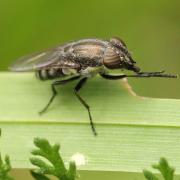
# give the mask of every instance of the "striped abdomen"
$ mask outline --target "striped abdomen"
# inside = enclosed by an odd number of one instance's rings
[[[44,69],[36,71],[36,77],[41,80],[49,80],[54,79],[59,77],[63,77],[64,75],[63,71],[61,70],[63,69]]]
[[[41,80],[49,80],[63,77],[71,75],[77,74],[77,70],[73,69],[68,69],[62,68],[56,69],[50,68],[52,69],[44,69],[36,71],[36,77]]]

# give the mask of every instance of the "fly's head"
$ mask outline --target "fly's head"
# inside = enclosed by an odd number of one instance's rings
[[[125,69],[133,71],[137,73],[140,72],[140,68],[136,66],[135,65],[136,62],[133,59],[127,48],[126,44],[119,38],[115,37],[110,39],[110,45],[114,48],[110,48],[108,49],[106,55],[105,53],[104,64],[105,66],[110,69]]]

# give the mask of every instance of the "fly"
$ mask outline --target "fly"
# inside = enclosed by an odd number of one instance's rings
[[[105,79],[114,80],[130,77],[146,78],[153,77],[176,78],[176,75],[166,74],[162,71],[158,72],[144,72],[140,70],[141,69],[134,64],[136,63],[133,59],[127,48],[126,44],[119,38],[111,38],[110,40],[92,39],[84,39],[77,41],[75,41],[61,45],[53,49],[21,58],[13,65],[10,68],[10,70],[18,72],[35,71],[37,78],[43,81],[48,80],[53,80],[51,86],[52,91],[52,95],[46,106],[42,110],[39,114],[43,114],[49,107],[53,101],[57,94],[56,87],[70,82],[76,80],[80,80],[74,88],[74,93],[78,99],[86,109],[88,113],[89,117],[90,124],[94,135],[98,135],[97,134],[92,118],[89,105],[87,104],[79,94],[79,90],[84,86],[88,79],[98,74]],[[121,74],[119,75],[112,75],[107,72],[111,69],[124,69],[129,70],[134,72],[136,74],[130,75]]]

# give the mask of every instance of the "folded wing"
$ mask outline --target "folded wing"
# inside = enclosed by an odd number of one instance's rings
[[[8,68],[12,71],[31,71],[40,69],[45,68],[50,65],[57,62],[59,58],[59,56],[56,50],[54,49],[52,50],[46,51],[38,53],[33,54],[28,56],[23,57],[19,59],[11,66]]]

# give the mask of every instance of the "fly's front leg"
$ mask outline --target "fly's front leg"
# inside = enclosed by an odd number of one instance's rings
[[[127,77],[127,75],[116,75],[104,74],[100,74],[103,78],[112,80],[116,80],[121,79]]]
[[[164,74],[164,71],[159,71],[161,72],[140,72],[136,74],[130,75],[116,75],[104,74],[100,74],[103,78],[113,80],[121,79],[127,77],[135,77],[142,78],[157,77],[172,78],[177,78],[177,77],[176,75],[168,74]]]
[[[53,101],[57,94],[57,91],[55,87],[59,85],[61,85],[77,79],[80,77],[78,76],[74,76],[76,77],[73,77],[69,79],[57,81],[53,82],[51,86],[52,91],[52,95],[48,103],[43,109],[43,110],[39,112],[39,114],[43,114],[45,111],[46,113],[46,111],[49,107]]]
[[[83,78],[83,80],[82,78],[76,86],[74,90],[76,96],[83,105],[87,110],[89,115],[90,124],[93,132],[95,136],[96,134],[97,136],[97,133],[95,129],[94,122],[93,124],[92,117],[90,111],[90,107],[89,106],[82,98],[78,93],[78,92],[83,86],[87,80],[87,78]]]
[[[129,76],[130,77],[157,77],[172,78],[177,78],[177,75],[168,74],[164,74],[165,71],[162,71],[158,72],[140,72],[135,75]]]

